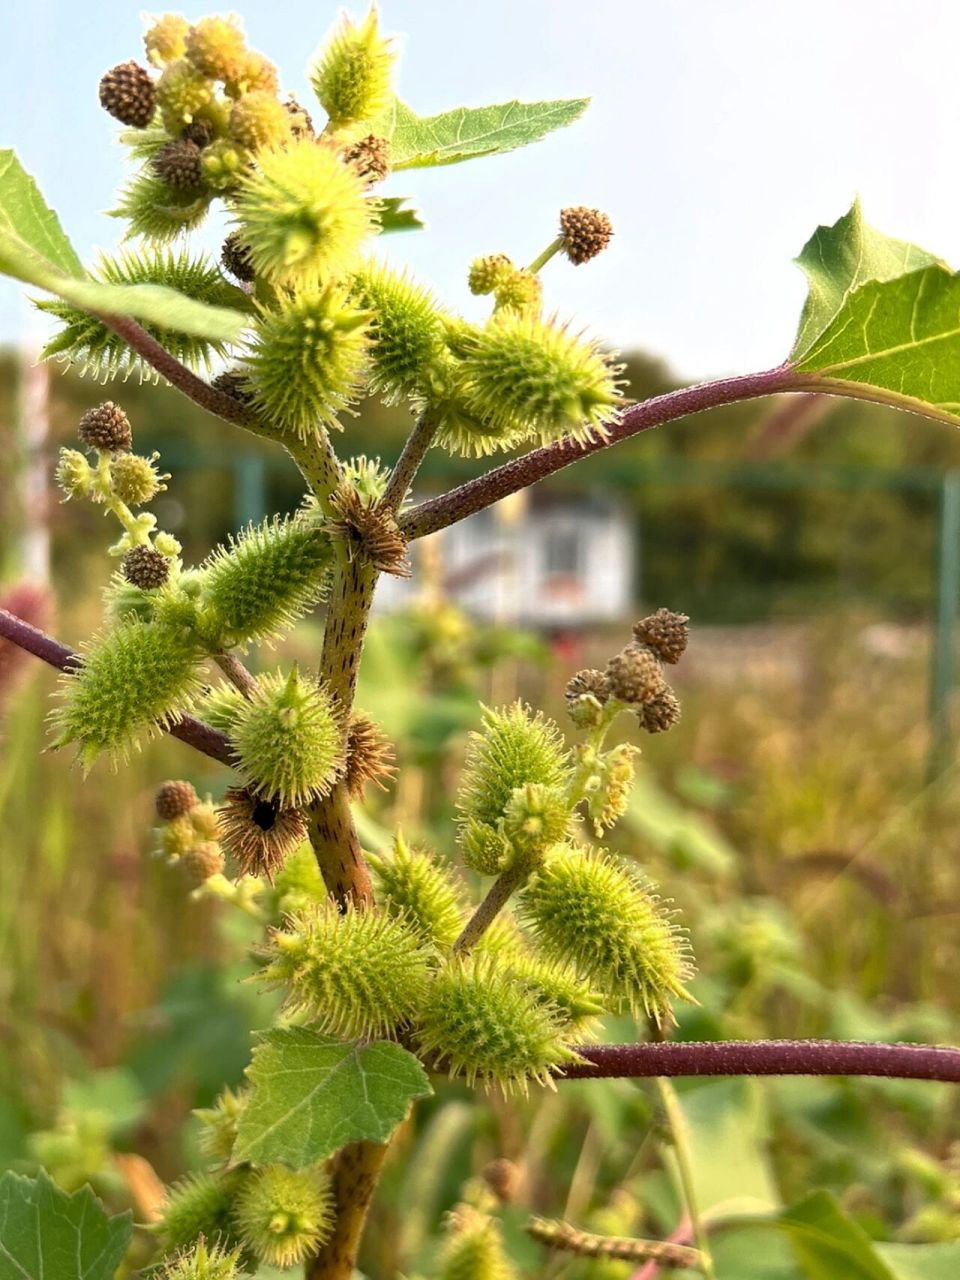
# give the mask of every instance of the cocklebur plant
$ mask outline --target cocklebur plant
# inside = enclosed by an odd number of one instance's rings
[[[519,1095],[576,1076],[818,1071],[960,1077],[959,1051],[884,1045],[663,1043],[692,977],[691,947],[670,904],[634,863],[596,845],[626,811],[638,749],[617,728],[658,735],[676,724],[681,706],[664,673],[685,650],[687,618],[663,609],[637,622],[632,639],[599,666],[571,676],[564,728],[523,703],[486,708],[464,764],[454,836],[471,881],[397,833],[392,850],[366,857],[350,809],[369,783],[390,779],[389,738],[353,701],[377,578],[411,571],[408,546],[592,453],[690,412],[777,392],[824,392],[880,401],[955,423],[960,396],[959,280],[932,256],[869,229],[858,208],[817,232],[798,260],[812,282],[794,350],[782,366],[628,405],[615,357],[554,310],[552,258],[584,267],[612,241],[609,215],[581,204],[561,209],[545,250],[524,266],[489,244],[464,268],[465,288],[490,302],[486,318],[469,320],[387,259],[380,236],[422,225],[401,196],[383,194],[383,182],[412,168],[451,164],[525,145],[580,116],[586,101],[515,103],[421,118],[394,93],[397,48],[375,11],[338,20],[310,64],[311,108],[282,93],[278,69],[248,44],[237,19],[161,16],[147,26],[144,65],[129,60],[104,73],[99,101],[120,124],[132,171],[115,208],[130,243],[88,271],[12,152],[0,154],[0,270],[55,298],[39,304],[57,328],[44,353],[102,378],[159,376],[223,420],[285,448],[302,473],[301,509],[239,532],[194,567],[146,508],[171,478],[133,450],[135,431],[111,400],[86,414],[56,470],[65,497],[98,504],[122,529],[110,552],[121,564],[104,589],[104,629],[77,655],[0,610],[0,633],[66,671],[54,716],[56,747],[73,746],[85,770],[104,755],[116,767],[148,736],[165,729],[234,771],[217,804],[174,780],[157,793],[159,849],[185,872],[189,890],[243,910],[264,928],[256,982],[280,989],[284,1008],[254,1049],[246,1086],[200,1114],[210,1165],[171,1188],[154,1235],[165,1280],[237,1280],[260,1266],[302,1266],[312,1280],[349,1278],[392,1132],[445,1073],[489,1091]],[[695,1248],[638,1241],[616,1246],[560,1223],[537,1228],[546,1242],[591,1256],[670,1258],[714,1275],[710,1243],[696,1205],[681,1107],[664,1080],[659,1084]],[[436,1274],[458,1280],[511,1275],[512,1266],[486,1209],[471,1204],[456,1213]],[[368,394],[415,413],[415,426],[392,469],[350,454],[350,415]],[[429,448],[480,458],[529,445],[532,450],[413,507],[408,494]],[[323,646],[315,661],[251,674],[242,654],[282,639],[320,602],[326,606]],[[193,250],[189,237],[217,203],[231,224],[218,264]],[[594,1044],[605,1014],[632,1012],[653,1043]]]

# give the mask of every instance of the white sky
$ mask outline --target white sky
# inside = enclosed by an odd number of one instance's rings
[[[391,192],[411,195],[430,223],[428,232],[383,241],[391,257],[408,262],[451,304],[476,309],[464,286],[468,262],[478,253],[501,251],[527,261],[552,238],[557,212],[565,204],[599,205],[611,214],[618,235],[606,255],[578,269],[556,259],[544,271],[548,304],[623,348],[641,347],[665,357],[681,375],[690,379],[774,365],[789,351],[803,295],[802,279],[790,262],[818,222],[833,222],[860,192],[869,222],[960,263],[960,72],[959,0],[659,0],[532,0],[441,3],[437,0],[381,0],[384,27],[404,34],[401,95],[423,114],[466,103],[592,95],[593,105],[579,122],[536,146],[502,157],[391,178]],[[122,152],[110,143],[113,126],[97,104],[96,83],[106,67],[141,53],[138,5],[114,0],[0,0],[6,37],[0,81],[0,146],[14,145],[86,259],[115,243],[119,224],[102,216],[123,176]],[[302,70],[337,11],[310,0],[250,0],[240,9],[252,44],[279,63],[285,86],[309,101]],[[36,323],[12,283],[0,280],[0,342],[24,337]]]

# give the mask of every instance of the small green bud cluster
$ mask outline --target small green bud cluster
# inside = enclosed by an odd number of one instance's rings
[[[196,889],[213,877],[223,873],[225,860],[218,841],[216,814],[211,799],[201,802],[194,788],[189,782],[172,780],[162,784],[155,795],[155,806],[160,825],[158,832],[159,850],[171,865],[179,867],[191,888]]]

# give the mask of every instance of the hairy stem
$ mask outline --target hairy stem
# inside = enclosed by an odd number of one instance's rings
[[[333,1186],[336,1208],[334,1233],[318,1254],[308,1261],[305,1272],[306,1280],[352,1280],[357,1251],[369,1207],[387,1152],[386,1144],[360,1142],[349,1145],[341,1150],[334,1161]]]
[[[229,650],[221,650],[213,655],[214,660],[229,681],[249,700],[255,692],[257,687],[255,678],[235,654]]]
[[[569,1065],[557,1074],[562,1078],[638,1078],[691,1076],[836,1075],[921,1079],[960,1083],[960,1048],[905,1044],[803,1040],[795,1041],[751,1041],[677,1042],[577,1046],[577,1052],[586,1062]]]
[[[82,664],[82,657],[73,650],[0,607],[0,636],[56,668],[66,672]],[[225,765],[233,765],[232,749],[227,737],[208,724],[185,714],[168,725],[161,726],[174,737]]]
[[[658,1241],[596,1234],[578,1230],[566,1222],[535,1217],[524,1228],[532,1238],[552,1249],[569,1252],[584,1257],[618,1259],[632,1261],[655,1260],[664,1266],[697,1269],[703,1261],[697,1249],[672,1241]]]
[[[693,1176],[692,1152],[690,1146],[688,1125],[678,1097],[671,1081],[663,1077],[657,1077],[656,1083],[672,1134],[674,1152],[687,1215],[691,1223],[699,1254],[698,1264],[707,1280],[715,1280],[715,1271],[707,1233],[700,1212]]]
[[[411,510],[400,521],[401,531],[410,539],[418,538],[447,527],[585,457],[610,447],[641,432],[700,411],[780,392],[824,390],[822,385],[814,385],[810,375],[799,374],[785,364],[768,371],[725,379],[671,392],[655,397],[629,408],[604,436],[585,444],[567,438],[530,452]],[[851,384],[834,392],[861,398],[867,389]]]
[[[464,927],[453,947],[454,954],[465,955],[472,950],[505,905],[512,893],[524,883],[529,873],[527,869],[514,867],[506,870],[501,873]]]
[[[390,474],[382,499],[382,504],[395,513],[401,506],[408,494],[413,481],[436,434],[438,419],[427,409],[419,417],[405,444],[400,456]]]

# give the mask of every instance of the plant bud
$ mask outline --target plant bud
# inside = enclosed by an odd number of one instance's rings
[[[108,401],[88,410],[81,419],[78,429],[79,439],[87,446],[101,451],[114,453],[129,451],[132,445],[132,430],[128,417],[118,405]]]
[[[512,309],[519,311],[529,311],[538,315],[541,309],[543,292],[541,281],[537,275],[524,270],[513,272],[497,285],[495,292],[496,310]]]
[[[245,283],[251,283],[256,278],[248,247],[237,232],[232,232],[226,237],[221,250],[221,262],[225,269],[238,280]]]
[[[231,137],[241,146],[253,152],[266,147],[278,147],[293,135],[291,115],[272,93],[260,90],[249,92],[235,102],[231,110],[229,127]]]
[[[163,554],[148,546],[139,545],[132,548],[125,553],[121,562],[121,571],[126,581],[144,590],[152,590],[162,586],[169,576],[170,561]]]
[[[224,855],[217,844],[211,841],[202,841],[195,845],[180,858],[180,865],[191,887],[198,888],[213,876],[223,872],[225,865]]]
[[[160,820],[166,822],[187,814],[200,801],[196,791],[191,782],[179,780],[171,780],[162,784],[155,794],[155,806],[157,815]]]
[[[151,123],[157,103],[157,90],[148,72],[133,60],[114,67],[102,76],[99,86],[99,101],[108,113],[123,124],[143,129]]]
[[[643,644],[655,652],[662,661],[671,664],[677,663],[687,648],[689,633],[689,619],[687,615],[672,612],[664,608],[660,608],[654,613],[640,620],[634,625],[633,632],[638,643]]]
[[[189,29],[185,43],[185,57],[198,72],[211,79],[225,81],[235,77],[240,73],[247,50],[243,34],[231,21],[216,17],[207,17],[200,20]]]
[[[110,478],[114,495],[129,506],[141,506],[150,501],[166,487],[162,482],[167,476],[161,477],[154,466],[155,455],[151,459],[130,453],[123,453],[113,459],[110,468]]]
[[[87,497],[91,495],[94,478],[94,472],[85,456],[77,450],[61,448],[55,475],[56,481],[66,499],[73,497]]]
[[[471,293],[475,295],[486,295],[494,292],[496,288],[506,281],[516,270],[511,260],[505,254],[500,253],[476,258],[470,266],[468,282]]]
[[[213,100],[213,86],[210,80],[185,59],[180,59],[167,65],[156,88],[157,100],[165,127],[170,134],[178,136],[186,125],[191,123]]]
[[[660,660],[652,650],[644,645],[630,644],[609,660],[606,673],[612,696],[625,703],[640,706],[650,701],[663,691],[666,686]]]
[[[679,721],[681,714],[681,706],[677,697],[668,686],[638,708],[638,717],[641,728],[650,733],[659,733],[669,730]]]
[[[200,148],[194,143],[183,138],[177,138],[167,143],[156,152],[151,162],[154,172],[165,183],[177,190],[189,191],[199,189],[203,183],[203,174]]]
[[[563,250],[572,263],[579,265],[595,257],[607,247],[613,234],[612,225],[609,216],[599,210],[580,206],[563,209],[560,215],[560,228],[564,243]]]
[[[186,39],[190,26],[182,16],[168,13],[159,18],[149,27],[144,36],[144,43],[147,57],[153,66],[161,68],[168,63],[182,58],[186,51]]]
[[[344,151],[343,156],[344,161],[352,165],[366,184],[373,185],[384,180],[390,173],[391,146],[388,139],[371,134],[355,142]]]

